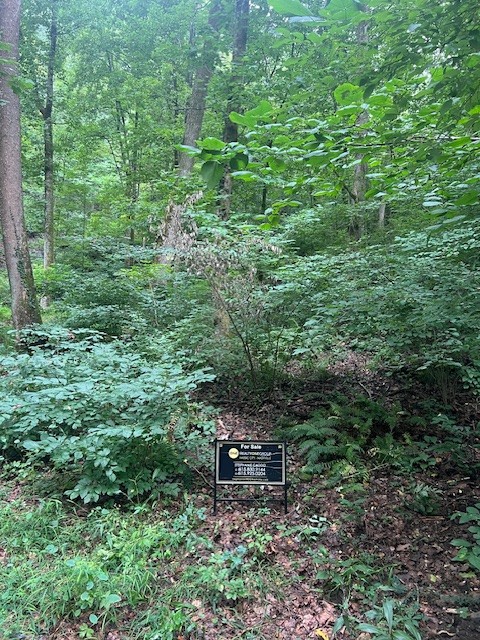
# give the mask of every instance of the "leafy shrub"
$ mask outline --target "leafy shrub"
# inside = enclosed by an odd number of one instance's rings
[[[406,506],[414,511],[423,515],[436,515],[440,512],[442,494],[440,490],[433,486],[418,481],[416,482],[412,482],[409,488],[409,496],[406,502]]]
[[[57,469],[71,472],[74,484],[66,493],[72,498],[81,497],[85,502],[96,501],[103,495],[115,495],[124,492],[131,497],[155,490],[171,492],[179,489],[170,481],[182,471],[182,459],[201,442],[213,424],[194,415],[195,408],[188,403],[187,396],[201,383],[212,379],[211,375],[201,370],[185,373],[168,351],[164,352],[159,363],[151,364],[119,342],[103,343],[100,334],[57,330],[52,332],[52,340],[41,348],[35,347],[29,353],[6,357],[1,360],[0,445],[6,453],[16,450],[30,451],[38,459],[48,459]],[[45,343],[45,328],[38,332]],[[198,423],[196,429],[191,430],[191,420]]]
[[[297,352],[322,354],[346,347],[371,353],[382,367],[392,370],[407,369],[434,386],[447,403],[462,384],[478,390],[478,362],[480,358],[478,336],[480,329],[480,305],[478,291],[480,276],[475,256],[480,246],[478,239],[478,222],[471,221],[448,231],[413,233],[398,239],[389,247],[370,247],[367,252],[343,252],[338,255],[317,255],[300,259],[277,271],[283,285],[277,286],[277,294],[285,299],[303,327]],[[299,302],[295,307],[292,302],[292,295]]]
[[[284,305],[284,298],[271,294],[275,291],[276,279],[273,269],[280,259],[279,248],[252,234],[240,239],[236,236],[225,234],[208,242],[200,243],[191,250],[187,257],[187,264],[190,271],[208,283],[210,296],[201,309],[194,309],[176,325],[174,332],[176,341],[185,348],[190,340],[194,351],[215,367],[221,376],[246,379],[254,390],[271,391],[285,366],[291,360],[298,327],[289,308]]]
[[[454,559],[463,562],[468,562],[476,571],[480,571],[480,503],[477,503],[473,506],[468,506],[465,512],[457,512],[452,515],[452,519],[458,519],[460,524],[470,523],[468,530],[472,535],[474,542],[463,539],[456,539],[451,541],[452,545],[458,548],[458,552]]]

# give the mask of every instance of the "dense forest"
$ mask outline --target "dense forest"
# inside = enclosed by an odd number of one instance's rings
[[[143,0],[0,0],[0,217],[3,245],[0,251],[0,640],[214,640],[365,640],[480,639],[480,153],[480,13],[475,0]],[[288,509],[284,515],[276,487],[266,484],[223,487],[221,495],[240,502],[221,502],[213,514],[214,440],[287,443]]]

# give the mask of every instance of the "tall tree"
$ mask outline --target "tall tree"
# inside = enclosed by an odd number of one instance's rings
[[[54,77],[56,52],[57,48],[57,0],[52,0],[50,9],[49,46],[46,81],[45,86],[45,100],[43,104],[39,104],[39,109],[43,119],[44,127],[44,194],[45,198],[44,213],[44,267],[47,268],[53,264],[54,260],[54,156],[53,123]]]
[[[23,210],[20,135],[20,104],[18,95],[11,89],[18,73],[17,68],[20,20],[20,0],[0,0],[0,37],[8,46],[8,51],[4,54],[5,62],[0,68],[0,220],[2,229],[5,257],[9,280],[12,300],[12,317],[15,328],[20,329],[28,325],[42,322],[36,298]]]
[[[24,0],[22,11],[21,38],[20,46],[22,69],[34,83],[34,90],[32,94],[32,112],[35,121],[40,113],[43,132],[43,143],[42,172],[44,197],[43,202],[44,232],[44,267],[48,268],[54,261],[54,146],[54,128],[53,119],[54,97],[54,80],[57,58],[58,20],[59,0]],[[29,104],[24,105],[24,120]]]
[[[351,192],[353,197],[353,204],[358,204],[364,202],[367,189],[367,181],[368,165],[364,160],[364,154],[359,153],[356,158],[358,161],[354,168],[354,178]],[[363,233],[363,226],[361,214],[355,213],[350,221],[349,228],[350,234],[358,241]],[[368,44],[368,27],[369,25],[368,20],[363,20],[357,25],[356,32],[356,41],[359,46]],[[368,110],[364,109],[357,118],[356,125],[361,129],[360,136],[364,135],[362,128],[368,121],[369,117]],[[368,13],[368,8],[366,5],[359,3],[358,8],[361,12]]]
[[[183,140],[183,145],[190,146],[195,146],[196,141],[200,136],[205,110],[208,87],[211,78],[213,74],[216,57],[216,50],[212,45],[219,29],[222,15],[222,0],[211,0],[208,19],[208,32],[203,45],[200,64],[195,71],[191,95],[187,106],[185,120],[185,128]],[[193,166],[194,158],[184,153],[179,153],[179,175],[185,177],[191,173]]]
[[[240,111],[243,105],[239,105],[239,90],[242,84],[241,80],[240,67],[247,48],[249,14],[250,8],[250,4],[249,0],[236,0],[234,9],[233,30],[232,71],[229,83],[229,91],[226,116],[224,126],[224,141],[227,143],[238,141],[238,124],[229,118],[229,114],[233,111]],[[229,218],[233,185],[230,169],[227,165],[224,173],[221,194],[222,197],[220,205],[219,212],[222,218]]]

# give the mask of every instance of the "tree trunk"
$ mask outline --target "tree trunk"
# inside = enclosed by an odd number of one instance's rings
[[[378,218],[378,223],[379,229],[383,230],[385,227],[386,207],[386,203],[382,202],[379,207]]]
[[[196,141],[200,136],[205,110],[208,86],[213,73],[215,59],[212,55],[212,37],[207,37],[203,47],[202,58],[203,61],[201,65],[196,71],[194,77],[191,96],[186,109],[185,128],[183,140],[182,144],[189,146],[195,146]],[[213,36],[217,33],[220,25],[221,11],[221,0],[212,0],[210,8],[208,22],[209,28]],[[180,153],[178,161],[178,169],[180,177],[186,177],[191,174],[194,162],[194,158],[184,153]]]
[[[353,204],[358,204],[364,201],[367,188],[367,182],[368,164],[363,161],[363,154],[359,154],[355,157],[361,161],[355,166],[353,184],[352,188]],[[363,233],[363,223],[361,215],[354,214],[349,226],[349,232],[356,240],[360,239]],[[368,21],[363,21],[358,24],[356,32],[356,40],[359,45],[364,45],[368,44]],[[369,117],[368,111],[364,110],[357,119],[356,125],[361,127],[368,121]],[[359,4],[359,10],[363,12],[368,12],[368,6]]]
[[[233,24],[234,31],[232,61],[232,73],[229,84],[229,91],[225,121],[224,126],[224,135],[223,139],[227,143],[238,141],[238,125],[230,120],[229,115],[232,111],[240,111],[240,102],[238,92],[241,85],[241,77],[239,73],[239,68],[246,51],[248,32],[249,13],[250,7],[249,0],[236,0]],[[230,172],[230,168],[226,167],[222,183],[219,213],[223,219],[227,219],[230,214],[232,192],[233,190],[233,182]]]
[[[6,261],[12,300],[12,315],[14,327],[18,330],[26,326],[41,322],[40,312],[36,299],[23,210],[21,163],[20,108],[19,98],[13,91],[8,81],[17,74],[17,67],[20,18],[20,0],[0,0],[0,39],[12,47],[1,55],[9,61],[0,67],[0,217]]]
[[[46,98],[44,107],[40,109],[44,122],[44,194],[45,198],[44,221],[44,268],[50,267],[54,262],[54,157],[53,124],[52,116],[53,108],[54,72],[57,41],[56,0],[52,0],[50,32],[50,41],[46,85]]]
[[[208,87],[213,71],[210,67],[204,65],[196,71],[193,84],[192,91],[186,114],[184,138],[182,144],[190,146],[195,146],[197,140],[200,136],[205,109],[206,99]],[[184,153],[180,153],[178,162],[179,176],[185,177],[191,174],[194,162],[194,158]]]

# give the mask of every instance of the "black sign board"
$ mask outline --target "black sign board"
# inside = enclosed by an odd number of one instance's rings
[[[285,512],[287,508],[286,454],[286,444],[282,442],[250,441],[236,441],[216,440],[215,445],[215,474],[214,497],[214,511],[215,513],[217,500],[224,501],[253,501],[249,499],[235,499],[217,498],[217,485],[265,485],[282,486],[284,490],[284,498]]]

